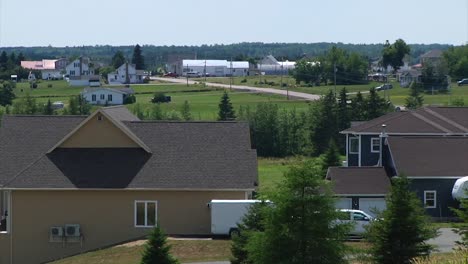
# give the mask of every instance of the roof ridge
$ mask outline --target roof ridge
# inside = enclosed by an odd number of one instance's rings
[[[411,113],[409,112],[397,112],[402,114],[398,114],[395,112],[391,112],[396,114],[381,121],[383,122],[387,122],[394,119],[399,118],[405,115]],[[363,127],[359,129],[359,132],[363,130],[371,127],[375,125],[373,124],[368,124],[368,123],[373,120],[369,120],[367,121],[363,121],[366,122],[358,126],[363,126]],[[356,129],[355,132],[358,132]],[[385,116],[380,116],[383,117]],[[380,118],[379,116],[378,118]],[[376,117],[375,119],[377,119]]]
[[[426,107],[423,110],[436,117],[461,130],[466,133],[468,133],[468,128],[467,128],[460,124],[438,113],[431,109]]]
[[[45,156],[45,154],[40,154],[39,157],[38,157],[34,160],[30,164],[26,166],[16,174],[8,180],[2,185],[0,185],[1,187],[5,187],[12,182],[17,178],[24,172],[34,165],[35,164]]]
[[[235,124],[244,123],[249,123],[246,121],[187,121],[169,120],[147,120],[131,121],[127,121],[125,120],[121,122],[138,123],[216,123],[231,123]]]
[[[414,112],[411,112],[412,115],[421,120],[434,127],[443,131],[447,133],[453,133],[453,132],[439,124],[433,121],[432,121],[418,113]]]

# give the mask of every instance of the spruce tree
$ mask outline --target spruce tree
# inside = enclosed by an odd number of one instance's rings
[[[235,112],[233,108],[232,104],[230,101],[228,93],[225,90],[219,104],[218,121],[234,120],[236,117]]]
[[[314,146],[316,155],[323,154],[328,148],[328,144],[332,138],[336,139],[338,135],[337,119],[336,112],[337,107],[336,98],[332,90],[330,90],[327,94],[318,101],[318,107],[317,112],[313,114],[311,122],[312,129],[311,134],[311,141]]]
[[[366,104],[361,92],[359,90],[356,96],[352,99],[351,106],[351,116],[350,121],[362,121],[366,120]]]
[[[384,264],[393,264],[410,263],[413,258],[421,256],[427,256],[431,251],[433,247],[427,243],[427,240],[435,237],[437,233],[435,229],[431,227],[430,220],[426,214],[421,202],[417,197],[415,193],[410,190],[410,180],[403,175],[392,179],[392,184],[390,192],[386,199],[387,208],[378,215],[379,220],[371,222],[368,228],[367,238],[371,244],[371,255],[375,263]]]
[[[461,241],[456,242],[460,249],[464,250],[468,250],[468,198],[463,198],[460,203],[460,208],[458,209],[453,209],[456,214],[463,222],[455,231],[461,236]]]
[[[54,110],[52,106],[52,104],[49,98],[48,101],[46,105],[45,104],[43,114],[46,115],[52,115],[54,114]]]
[[[185,100],[183,106],[182,104],[181,113],[183,120],[188,121],[192,120],[193,119],[191,114],[190,107],[190,106],[187,100]]]
[[[329,148],[327,150],[323,155],[322,159],[323,163],[323,176],[324,178],[329,167],[333,167],[340,166],[341,164],[341,158],[339,150],[336,144],[333,139],[331,139],[329,144]]]
[[[338,104],[337,107],[337,121],[338,131],[341,131],[346,129],[350,127],[350,111],[348,106],[348,102],[347,91],[345,87],[342,87],[344,88],[340,91]],[[345,137],[341,136],[339,136],[336,143],[338,144],[340,150],[341,149],[345,149],[346,142],[345,141]]]
[[[12,85],[8,82],[4,82],[2,86],[0,88],[0,105],[4,106],[13,104],[12,103],[14,98],[16,97],[13,91],[13,89]]]
[[[348,225],[337,224],[338,213],[335,208],[335,201],[332,195],[329,184],[322,176],[322,167],[320,161],[309,161],[291,167],[285,175],[284,181],[277,188],[277,192],[271,195],[273,205],[265,215],[264,232],[255,232],[250,238],[247,246],[249,259],[258,264],[276,263],[281,264],[307,264],[312,263],[331,264],[346,263],[346,247],[343,241],[349,229]]]
[[[405,106],[410,109],[416,109],[423,106],[424,98],[421,92],[422,89],[420,85],[419,85],[414,82],[412,82],[410,86],[410,95],[406,98],[406,102]]]
[[[147,242],[145,246],[142,258],[140,264],[175,264],[179,263],[170,253],[170,247],[167,243],[166,235],[162,231],[159,226],[156,226],[151,233]]]
[[[142,54],[141,48],[139,44],[138,44],[134,47],[132,59],[132,63],[135,64],[136,69],[139,70],[143,70],[145,67],[144,58]]]
[[[232,253],[231,264],[254,264],[252,260],[249,259],[248,251],[247,247],[250,236],[255,232],[260,232],[264,231],[263,224],[265,212],[267,208],[268,204],[262,201],[262,202],[253,204],[249,209],[247,213],[242,220],[237,226],[239,234],[232,237],[231,253]]]
[[[376,88],[372,88],[369,90],[369,94],[366,100],[367,116],[366,115],[367,120],[370,120],[381,116],[385,114],[387,110],[387,105],[385,100],[378,95],[376,90],[374,89]]]
[[[125,56],[124,56],[123,52],[119,50],[119,51],[116,52],[112,58],[112,60],[111,64],[115,70],[116,69],[118,68],[126,62]]]

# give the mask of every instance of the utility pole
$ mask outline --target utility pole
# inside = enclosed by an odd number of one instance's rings
[[[204,72],[204,79],[205,77],[204,87],[206,87],[207,76],[205,75],[207,75],[206,72],[206,54],[205,52],[205,57]]]
[[[189,68],[187,67],[189,67],[187,63],[186,70],[186,76],[187,88],[189,85],[189,79],[188,72]]]
[[[232,58],[231,56],[230,67],[230,91],[232,91]]]

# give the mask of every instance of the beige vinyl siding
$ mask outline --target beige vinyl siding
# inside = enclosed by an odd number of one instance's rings
[[[17,190],[12,192],[13,200],[13,218],[12,225],[14,263],[37,263],[59,258],[98,248],[103,247],[138,238],[144,236],[150,232],[152,228],[145,228],[135,227],[134,207],[137,200],[152,201],[157,201],[157,218],[164,231],[169,234],[209,234],[211,225],[210,220],[210,210],[207,205],[211,199],[245,199],[245,191],[120,191],[106,190],[86,191],[82,190],[70,191],[21,191]],[[80,224],[83,235],[83,243],[65,243],[49,243],[49,228],[53,226],[62,226],[66,224]],[[3,243],[0,239],[0,253],[3,253]]]

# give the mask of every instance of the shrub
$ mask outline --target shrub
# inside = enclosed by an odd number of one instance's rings
[[[150,82],[150,78],[149,77],[145,77],[143,80],[143,83],[148,84]]]
[[[246,83],[247,81],[247,79],[245,78],[240,81],[242,83]]]
[[[152,103],[163,103],[172,101],[170,96],[166,96],[164,93],[158,92],[156,93],[155,93],[153,98],[151,100]]]
[[[47,86],[48,88],[52,88],[54,86],[52,84],[48,84]]]
[[[136,97],[132,94],[129,95],[125,98],[123,103],[126,104],[132,104],[136,102]]]

